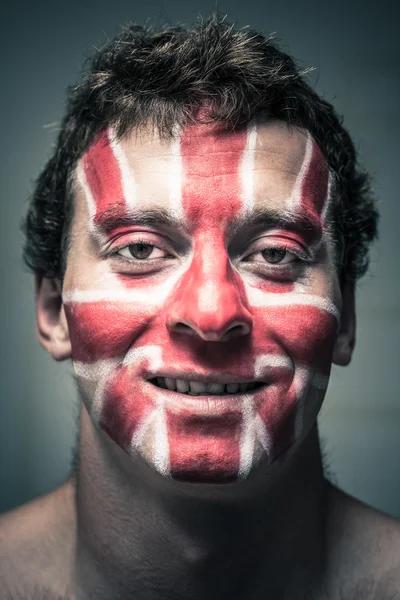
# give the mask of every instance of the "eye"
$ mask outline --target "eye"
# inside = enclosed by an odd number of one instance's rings
[[[136,260],[144,260],[150,257],[153,259],[165,257],[166,253],[162,250],[153,245],[146,242],[139,241],[135,243],[130,244],[122,248],[114,253],[128,259],[132,258]]]
[[[261,251],[261,254],[265,261],[271,264],[288,264],[298,259],[298,258],[294,253],[289,251],[285,248],[279,247],[268,247]]]

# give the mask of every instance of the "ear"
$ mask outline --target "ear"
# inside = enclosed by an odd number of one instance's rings
[[[342,306],[339,330],[334,348],[333,357],[333,362],[338,365],[345,366],[349,364],[351,360],[353,351],[355,344],[356,320],[355,311],[355,293],[354,286],[346,283],[342,289]]]
[[[37,335],[41,344],[57,362],[71,357],[71,347],[67,322],[62,302],[61,287],[57,280],[37,275],[35,280],[36,296],[36,309]]]

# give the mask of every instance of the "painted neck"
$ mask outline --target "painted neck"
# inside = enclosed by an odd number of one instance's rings
[[[147,465],[139,455],[135,462],[91,423],[85,408],[82,408],[80,470],[77,480],[78,540],[79,553],[77,578],[79,587],[101,598],[116,597],[116,590],[123,590],[121,597],[146,599],[157,597],[222,599],[236,597],[256,599],[267,596],[292,598],[291,589],[307,589],[315,573],[319,572],[323,546],[324,486],[317,430],[313,430],[291,458],[241,483],[216,485],[203,484],[197,485],[177,482],[164,478]]]

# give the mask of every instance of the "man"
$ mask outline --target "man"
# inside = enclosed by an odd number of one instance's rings
[[[0,530],[2,598],[200,599],[400,598],[400,539],[398,523],[334,489],[323,477],[316,419],[327,386],[331,364],[348,365],[355,340],[354,284],[367,268],[369,243],[375,238],[377,216],[369,192],[367,176],[358,170],[353,145],[332,107],[313,92],[288,56],[260,34],[235,30],[216,16],[191,31],[175,28],[152,32],[132,25],[98,52],[81,84],[73,90],[54,154],[40,177],[27,214],[25,259],[36,275],[37,329],[40,342],[56,361],[72,358],[82,401],[79,466],[75,475],[57,490],[3,517]]]

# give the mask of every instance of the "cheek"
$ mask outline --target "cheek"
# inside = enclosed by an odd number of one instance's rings
[[[329,375],[334,344],[336,339],[337,325],[336,318],[314,306],[303,306],[285,306],[262,308],[257,308],[254,325],[254,334],[257,347],[269,347],[272,340],[295,364],[325,375]]]
[[[123,357],[132,345],[132,341],[139,337],[152,318],[152,313],[141,306],[128,306],[121,302],[117,303],[105,302],[65,305],[65,311],[71,340],[73,360],[81,362],[93,362],[105,359]]]
[[[322,401],[330,371],[333,348],[336,336],[337,326],[336,320],[333,316],[323,312],[316,307],[306,306],[270,308],[258,311],[256,332],[258,332],[257,348],[262,352],[263,346],[271,353],[271,343],[275,345],[275,352],[287,356],[292,364],[292,369],[282,369],[274,384],[269,389],[260,405],[258,413],[267,430],[270,437],[275,458],[281,455],[299,439],[315,420]]]
[[[155,408],[154,395],[149,394],[146,388],[146,383],[137,379],[134,366],[128,367],[116,367],[106,384],[103,397],[103,406],[99,423],[101,427],[105,430],[116,443],[128,451],[130,446],[135,444],[134,434],[140,437],[140,428],[146,426],[147,419],[152,416]]]

